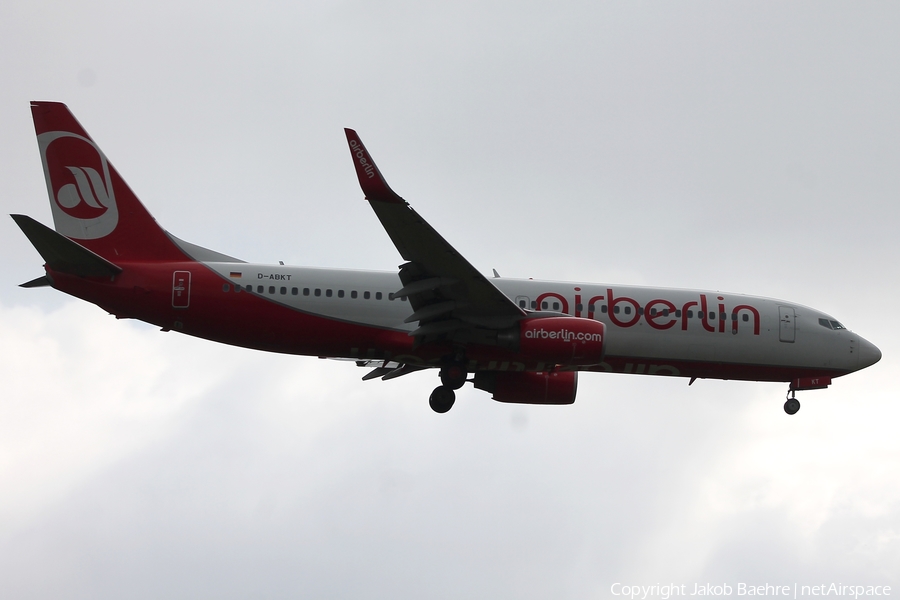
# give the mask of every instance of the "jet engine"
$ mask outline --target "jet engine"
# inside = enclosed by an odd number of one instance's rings
[[[574,403],[577,390],[577,371],[556,371],[552,372],[479,372],[474,375],[474,387],[493,394],[493,399],[500,402],[509,403],[561,405]]]
[[[518,329],[511,334],[518,339],[514,340],[518,351],[524,358],[552,364],[580,366],[595,365],[601,363],[605,349],[605,325],[601,322],[591,319],[572,317],[527,318],[520,322]]]

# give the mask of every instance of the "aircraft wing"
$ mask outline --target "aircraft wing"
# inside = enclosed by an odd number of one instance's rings
[[[408,297],[414,311],[406,322],[418,322],[420,327],[411,333],[418,341],[446,337],[455,341],[477,341],[489,344],[498,329],[509,328],[527,314],[477,270],[411,207],[389,187],[355,131],[351,129],[344,129],[361,188],[382,224],[403,258],[408,262],[400,266],[400,278],[403,286],[393,297]]]

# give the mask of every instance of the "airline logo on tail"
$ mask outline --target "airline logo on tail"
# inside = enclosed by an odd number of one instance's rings
[[[107,159],[92,141],[74,133],[62,131],[52,131],[37,135],[56,230],[67,237],[84,240],[101,238],[111,233],[118,223],[118,212]]]

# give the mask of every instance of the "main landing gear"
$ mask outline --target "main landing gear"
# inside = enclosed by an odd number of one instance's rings
[[[788,396],[784,405],[784,411],[789,415],[793,415],[797,413],[800,409],[800,403],[795,397],[795,391],[791,388],[788,393]]]
[[[455,402],[455,390],[459,389],[465,384],[467,375],[465,368],[457,364],[450,364],[441,368],[440,375],[442,385],[437,387],[432,393],[429,399],[429,405],[437,413],[445,413],[449,411]]]
[[[438,386],[432,393],[429,399],[429,406],[437,413],[442,414],[448,412],[452,407],[455,402],[455,394],[454,390],[445,386]]]

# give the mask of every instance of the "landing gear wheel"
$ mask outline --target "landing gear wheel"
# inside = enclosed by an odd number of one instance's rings
[[[785,412],[789,415],[793,415],[797,413],[800,409],[800,405],[799,401],[795,398],[790,398],[785,402],[784,407]]]
[[[784,411],[789,415],[794,415],[799,411],[800,407],[800,403],[794,396],[795,392],[791,389],[790,395],[787,399],[784,405]]]
[[[440,374],[440,378],[443,386],[453,390],[460,389],[465,384],[467,375],[465,368],[457,364],[450,364],[441,368]]]
[[[438,386],[432,393],[429,399],[430,407],[437,413],[442,414],[448,412],[452,407],[455,402],[455,392],[451,388],[444,386]]]

